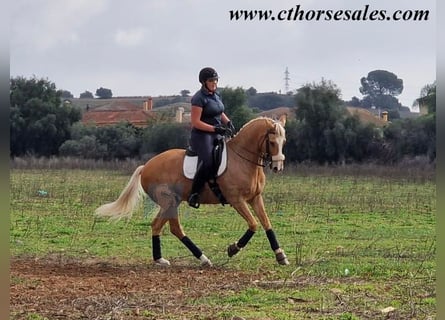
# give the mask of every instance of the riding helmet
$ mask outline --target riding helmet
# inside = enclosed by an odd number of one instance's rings
[[[213,79],[217,79],[219,78],[217,73],[214,68],[208,67],[206,67],[202,69],[199,74],[199,81],[202,85],[203,84],[208,80]]]

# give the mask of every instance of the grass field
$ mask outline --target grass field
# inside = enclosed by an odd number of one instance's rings
[[[236,316],[251,319],[436,319],[435,283],[436,277],[436,245],[435,222],[436,205],[435,182],[429,178],[395,177],[388,175],[338,175],[334,172],[329,174],[306,174],[269,175],[264,195],[266,206],[281,245],[288,255],[290,266],[277,266],[264,233],[259,230],[244,250],[230,260],[226,254],[227,245],[237,240],[247,228],[240,216],[229,206],[202,206],[197,210],[182,204],[180,208],[181,221],[187,234],[205,253],[222,273],[241,273],[245,279],[230,290],[210,291],[181,301],[183,307],[180,312],[132,305],[122,309],[125,319],[231,319]],[[93,260],[120,266],[145,266],[151,272],[151,245],[150,223],[156,208],[150,201],[144,201],[131,220],[114,222],[94,218],[93,212],[99,205],[116,199],[130,177],[128,172],[96,170],[28,170],[12,169],[10,177],[10,249],[12,258],[54,261],[68,259],[79,261]],[[164,257],[187,272],[194,273],[199,269],[199,263],[180,242],[169,233],[167,228],[162,239]],[[11,319],[52,319],[49,313],[35,308],[28,310],[12,298]],[[26,279],[22,274],[12,273],[11,282],[14,290],[19,290]],[[108,310],[95,319],[120,319],[105,316],[113,311]],[[226,286],[235,285],[235,278],[230,283]]]

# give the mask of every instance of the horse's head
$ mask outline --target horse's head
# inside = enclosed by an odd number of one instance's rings
[[[285,130],[286,116],[282,115],[277,121],[273,120],[271,122],[271,126],[267,133],[265,141],[265,153],[267,157],[270,162],[270,167],[274,172],[278,172],[284,170],[284,163],[285,157],[282,151],[284,145],[286,141]]]
[[[267,117],[258,117],[246,123],[229,143],[229,146],[232,145],[232,150],[242,159],[252,164],[263,167],[269,165],[273,171],[278,172],[283,170],[285,157],[282,151],[284,143],[286,142],[285,131],[286,116],[282,115],[277,121]]]

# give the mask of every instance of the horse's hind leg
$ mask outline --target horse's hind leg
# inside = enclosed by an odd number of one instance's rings
[[[190,238],[185,234],[181,225],[179,221],[179,217],[175,217],[177,218],[173,218],[169,219],[170,230],[172,234],[173,234],[191,251],[193,255],[201,261],[201,265],[204,266],[212,266],[212,264],[210,260],[203,254],[200,248],[196,246]]]
[[[282,265],[286,265],[289,264],[288,260],[284,252],[280,247],[274,232],[269,218],[265,210],[263,199],[261,195],[258,195],[250,201],[250,203],[256,214],[262,226],[265,231],[271,247],[275,254],[277,262]]]
[[[170,226],[170,230],[193,254],[196,258],[200,259],[203,266],[212,266],[211,262],[193,242],[185,234],[179,221],[178,212],[178,207],[181,201],[177,193],[167,185],[160,185],[153,191],[153,197],[156,203],[160,206],[160,210],[156,217],[152,223],[152,242],[153,258],[156,264],[163,265],[170,265],[169,261],[163,258],[161,252],[160,235],[165,224],[168,220]]]
[[[169,266],[170,262],[162,257],[161,248],[161,244],[160,235],[163,228],[163,227],[168,220],[160,217],[162,215],[158,214],[156,218],[153,220],[151,225],[152,229],[152,254],[155,264],[163,266]]]
[[[151,225],[152,233],[152,253],[154,262],[159,265],[166,266],[170,265],[170,262],[162,257],[161,248],[161,243],[160,236],[163,228],[166,222],[172,218],[177,217],[178,213],[177,208],[179,204],[179,199],[167,184],[162,184],[155,187],[152,191],[152,197],[155,202],[161,207],[157,215],[153,220]]]

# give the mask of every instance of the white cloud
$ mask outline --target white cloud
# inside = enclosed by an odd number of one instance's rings
[[[10,4],[13,8],[11,19],[10,66],[11,75],[35,75],[49,78],[62,88],[74,92],[93,91],[101,86],[113,89],[113,95],[162,94],[176,94],[183,89],[193,90],[200,88],[196,77],[201,67],[209,65],[215,67],[221,75],[220,85],[253,87],[261,91],[278,91],[284,89],[284,71],[287,66],[290,72],[290,85],[293,90],[308,82],[320,81],[322,77],[335,82],[342,91],[344,99],[359,96],[360,78],[375,69],[383,69],[394,73],[404,81],[405,90],[398,98],[405,105],[410,105],[418,95],[422,86],[435,80],[436,43],[435,14],[427,21],[372,21],[325,22],[321,21],[230,21],[229,11],[238,9],[255,10],[263,9],[278,10],[294,8],[297,4],[293,1],[245,0],[208,1],[204,6],[199,0],[133,0],[129,2],[106,0],[16,0]],[[422,3],[412,0],[374,0],[371,6],[373,10],[414,9],[428,9],[435,13],[435,0],[426,0]],[[365,2],[354,0],[302,0],[298,2],[304,10],[329,9],[363,9]]]
[[[31,1],[18,1],[12,14],[11,43],[13,48],[15,45],[24,46],[30,45],[39,51],[46,51],[60,45],[73,43],[79,40],[78,30],[94,17],[103,12],[106,8],[109,0],[99,0],[95,1],[81,0],[69,0],[59,1],[55,0],[45,1]]]
[[[119,29],[116,33],[114,38],[116,43],[119,45],[124,46],[136,46],[142,43],[145,37],[146,31],[144,28],[134,28],[136,29],[131,29],[125,30]]]

